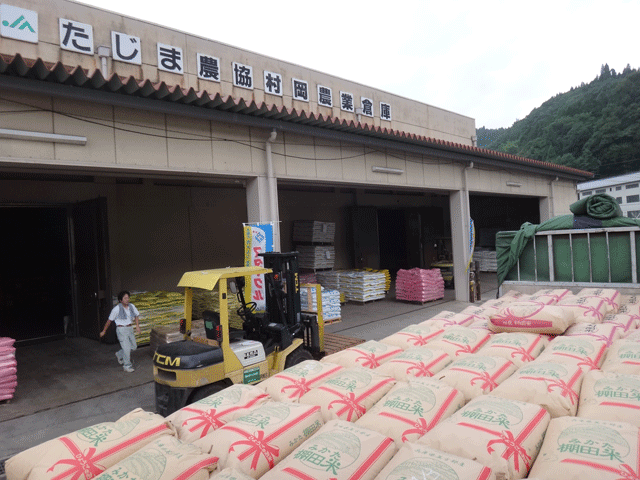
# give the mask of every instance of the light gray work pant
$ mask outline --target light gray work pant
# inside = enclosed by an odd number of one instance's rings
[[[122,349],[115,353],[117,357],[123,361],[123,368],[132,367],[130,352],[137,349],[137,343],[135,337],[133,324],[132,326],[120,327],[116,326],[116,330],[117,338]]]

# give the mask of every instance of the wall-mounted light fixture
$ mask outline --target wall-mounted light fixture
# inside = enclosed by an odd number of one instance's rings
[[[516,187],[521,187],[522,185],[521,183],[517,182],[507,181],[506,184],[507,186]]]
[[[382,173],[392,174],[396,175],[400,175],[404,173],[404,169],[395,168],[378,166],[372,166],[372,170],[373,172]]]
[[[87,141],[87,137],[48,133],[27,131],[4,129],[0,129],[0,138],[5,139],[23,140],[69,144],[80,145],[86,145]]]

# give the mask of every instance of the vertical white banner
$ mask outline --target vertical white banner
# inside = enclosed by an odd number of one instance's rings
[[[244,225],[245,265],[263,267],[264,265],[263,259],[259,254],[265,252],[269,252],[273,251],[273,224],[254,224]],[[255,275],[250,277],[250,281],[245,285],[245,300],[248,302],[256,302],[256,312],[264,312],[265,308],[265,292],[264,275]]]

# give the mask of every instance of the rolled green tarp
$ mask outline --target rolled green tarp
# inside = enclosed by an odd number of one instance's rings
[[[586,215],[598,219],[609,219],[623,216],[622,211],[616,199],[606,194],[595,194],[578,201],[570,205],[570,211],[575,215]]]

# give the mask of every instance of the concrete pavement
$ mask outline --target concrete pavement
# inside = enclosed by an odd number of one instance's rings
[[[148,346],[140,348],[133,355],[138,368],[134,374],[125,374],[117,363],[114,355],[117,345],[103,346],[100,350],[99,365],[81,369],[81,378],[74,378],[70,388],[59,378],[32,397],[40,398],[33,408],[27,408],[28,401],[22,401],[22,408],[14,407],[13,417],[6,412],[14,404],[0,405],[0,480],[3,480],[3,460],[22,451],[45,441],[100,422],[114,421],[135,408],[154,411],[154,385],[151,378],[151,353]],[[367,340],[377,340],[398,331],[408,325],[426,320],[444,310],[458,312],[470,304],[453,300],[453,292],[448,290],[444,299],[422,305],[398,302],[392,298],[363,305],[348,303],[342,307],[342,322],[327,326],[325,331]],[[495,274],[483,279],[482,302],[496,297]],[[47,397],[57,400],[57,404],[48,409]],[[91,387],[82,389],[83,381]],[[71,373],[67,372],[72,378],[79,375]],[[31,388],[37,388],[35,379]]]

